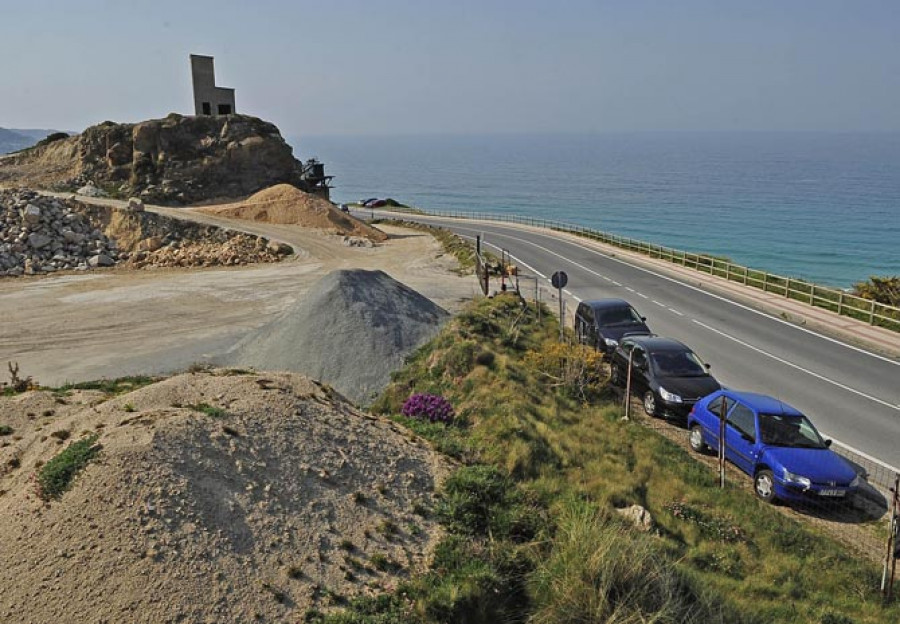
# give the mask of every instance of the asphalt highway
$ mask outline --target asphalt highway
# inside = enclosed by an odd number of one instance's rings
[[[726,387],[776,396],[806,413],[825,436],[895,467],[900,467],[900,362],[844,343],[653,270],[633,265],[549,232],[540,232],[511,225],[427,217],[420,220],[447,228],[469,239],[481,234],[489,250],[506,249],[518,264],[547,280],[554,271],[564,270],[568,275],[567,294],[576,301],[610,297],[626,299],[645,317],[653,333],[683,341],[712,366],[711,373]]]

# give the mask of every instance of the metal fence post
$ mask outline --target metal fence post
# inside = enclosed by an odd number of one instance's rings
[[[871,302],[869,319],[869,323],[870,325],[874,325],[875,317],[875,307],[876,303],[874,299]]]

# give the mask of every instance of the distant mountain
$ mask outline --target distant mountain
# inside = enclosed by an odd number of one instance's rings
[[[26,148],[31,146],[47,136],[58,131],[50,129],[7,129],[0,127],[0,154],[4,154]]]

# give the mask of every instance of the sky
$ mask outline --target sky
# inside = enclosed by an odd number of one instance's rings
[[[433,0],[176,0],[0,0],[0,127],[78,130],[107,119],[120,122],[162,117],[171,112],[192,113],[189,53],[214,55],[218,85],[236,88],[237,110],[275,122],[286,136],[337,135],[630,132],[635,131],[900,131],[900,3],[896,0],[454,0],[446,3]]]

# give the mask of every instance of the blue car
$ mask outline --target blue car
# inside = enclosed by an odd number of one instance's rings
[[[755,393],[721,390],[702,398],[688,416],[691,448],[697,452],[718,449],[720,416],[724,407],[726,418],[726,458],[754,479],[754,489],[758,497],[767,502],[779,500],[800,502],[823,501],[846,501],[854,496],[860,485],[860,476],[850,463],[830,449],[831,441],[823,439],[809,420],[799,411],[775,398]]]

